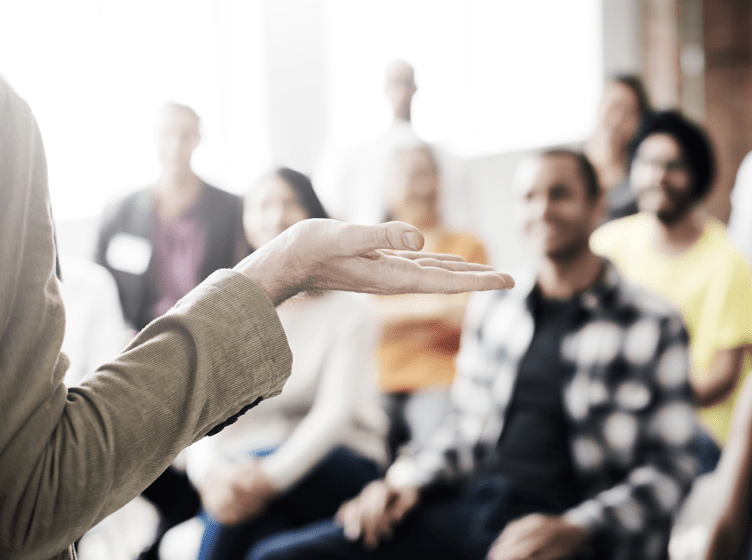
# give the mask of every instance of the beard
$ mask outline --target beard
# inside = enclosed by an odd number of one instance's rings
[[[589,249],[589,237],[584,237],[564,246],[559,247],[555,249],[544,251],[545,254],[548,259],[560,263],[564,263],[573,261],[580,257],[585,252]]]
[[[690,212],[698,202],[693,192],[672,190],[664,187],[653,187],[653,189],[658,189],[669,199],[670,203],[667,208],[655,211],[655,214],[658,220],[665,225],[669,226],[678,222]],[[643,191],[640,198],[649,192],[651,191]],[[638,199],[638,206],[640,206]]]

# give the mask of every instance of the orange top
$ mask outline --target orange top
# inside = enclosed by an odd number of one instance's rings
[[[403,301],[413,309],[424,310],[431,319],[412,317],[406,312],[404,320],[385,321],[380,347],[377,353],[377,361],[380,389],[385,392],[402,392],[435,385],[450,385],[455,375],[455,358],[459,350],[461,327],[455,316],[463,313],[467,294],[452,295],[428,294],[426,295],[388,296],[380,297],[381,303],[393,303]],[[482,243],[471,234],[445,231],[438,232],[434,245],[423,249],[430,252],[456,254],[463,257],[465,261],[486,264],[486,254]]]

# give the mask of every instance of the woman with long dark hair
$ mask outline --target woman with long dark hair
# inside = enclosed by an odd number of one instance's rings
[[[294,356],[293,374],[280,396],[242,417],[238,422],[189,452],[189,472],[200,489],[206,512],[200,559],[242,559],[258,540],[280,530],[287,529],[333,515],[342,502],[356,495],[365,484],[377,477],[386,458],[384,440],[386,421],[379,405],[370,361],[379,335],[375,312],[363,296],[341,292],[329,292],[293,298],[278,310]],[[265,176],[247,196],[244,205],[244,227],[250,247],[259,248],[296,223],[309,218],[328,217],[307,177],[293,169],[281,168]]]
[[[600,185],[604,192],[607,210],[607,221],[634,214],[638,211],[636,199],[629,186],[628,175],[629,157],[633,139],[639,128],[651,111],[649,100],[641,79],[634,75],[624,74],[616,76],[606,84],[598,109],[596,125],[592,135],[585,143],[584,151],[595,167]]]

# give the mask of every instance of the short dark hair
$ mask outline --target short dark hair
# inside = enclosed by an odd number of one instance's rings
[[[712,144],[703,128],[693,123],[676,111],[670,110],[655,113],[649,116],[635,136],[629,158],[630,168],[642,142],[654,134],[666,134],[670,136],[679,144],[683,156],[693,178],[693,193],[695,199],[703,199],[709,191],[715,176],[715,160]]]
[[[307,176],[302,173],[287,167],[279,167],[270,173],[271,176],[277,176],[286,182],[293,191],[298,202],[306,212],[309,218],[329,218],[328,214],[316,194],[311,181]]]
[[[598,180],[595,168],[585,154],[579,151],[566,148],[552,148],[542,152],[541,157],[554,157],[558,156],[569,157],[575,160],[578,166],[580,176],[585,186],[587,198],[592,201],[597,200],[601,195],[601,189]]]

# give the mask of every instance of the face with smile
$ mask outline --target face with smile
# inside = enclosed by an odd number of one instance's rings
[[[694,194],[692,177],[680,145],[671,135],[658,133],[647,137],[639,146],[631,167],[630,176],[631,186],[637,197],[640,210],[654,215],[662,222],[669,225],[676,222],[686,215],[696,202]]]
[[[300,204],[293,190],[285,180],[276,174],[272,174],[262,179],[258,185],[246,198],[244,203],[243,224],[247,241],[253,248],[259,248],[296,223],[309,217],[306,211]]]
[[[550,260],[563,261],[573,259],[588,249],[589,236],[601,218],[602,197],[593,198],[589,196],[576,159],[568,155],[558,154],[542,156],[522,163],[518,169],[515,178],[515,185],[519,200],[519,212],[525,237]]]

